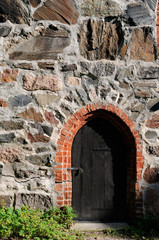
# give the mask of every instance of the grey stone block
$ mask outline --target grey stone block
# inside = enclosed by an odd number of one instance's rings
[[[0,29],[0,35],[1,37],[5,37],[8,36],[11,31],[11,27],[3,26],[5,27],[1,26]]]
[[[28,105],[32,100],[33,99],[29,96],[22,94],[23,95],[15,96],[12,100],[12,106],[15,107],[19,107],[17,106],[22,107]]]
[[[139,78],[145,79],[149,80],[147,79],[159,79],[159,67],[155,66],[157,67],[152,67],[153,66],[149,67],[141,67],[138,73]]]
[[[25,205],[29,205],[28,206],[33,208],[36,209],[46,210],[52,208],[53,206],[53,199],[52,195],[35,194],[31,193],[33,194],[18,193],[20,194],[16,194],[15,209],[18,209]]]
[[[51,155],[50,154],[47,154],[43,155],[34,155],[26,156],[25,160],[26,158],[26,162],[27,161],[33,164],[33,165],[46,166],[50,166],[51,159]]]
[[[39,123],[33,123],[29,124],[32,125],[30,126],[38,130],[38,134],[48,134],[46,135],[51,136],[53,131],[53,127],[48,126],[44,125],[40,125]]]
[[[146,0],[146,1],[151,9],[152,9],[154,12],[156,8],[157,0]]]
[[[145,137],[148,139],[153,139],[157,137],[157,133],[154,131],[149,131],[149,130],[145,133]]]
[[[133,21],[134,25],[151,25],[153,22],[154,21],[150,14],[148,9],[145,4],[131,4],[133,5],[128,5],[128,14],[132,21]]]
[[[0,135],[0,143],[11,143],[14,138],[15,138],[15,134],[14,133],[10,133],[8,134],[4,134]]]
[[[24,125],[24,122],[23,121],[19,121],[15,122],[10,120],[11,121],[4,121],[0,122],[0,128],[7,130],[16,130],[23,129]]]

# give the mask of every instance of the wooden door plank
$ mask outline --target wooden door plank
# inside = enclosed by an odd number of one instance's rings
[[[82,142],[81,149],[82,147],[81,165],[83,169],[82,180],[83,190],[81,198],[82,208],[82,218],[87,220],[91,218],[91,196],[92,192],[91,181],[91,176],[92,164],[91,157],[90,153],[92,148],[93,142],[93,132],[92,128],[87,125],[85,125],[82,130]]]

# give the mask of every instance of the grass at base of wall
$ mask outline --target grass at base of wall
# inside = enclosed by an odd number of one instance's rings
[[[111,228],[108,228],[104,231],[107,236],[118,237],[122,237],[126,239],[130,239],[128,238],[139,240],[158,240],[159,238],[159,217],[144,217],[144,218],[136,220],[135,223],[134,223],[123,229],[119,230]]]
[[[72,208],[68,206],[64,206],[64,207],[60,209],[56,208],[53,208],[45,212],[41,210],[36,210],[28,206],[24,206],[20,209],[15,210],[12,207],[8,208],[4,207],[0,208],[0,239],[12,238],[17,239],[26,239],[43,240],[47,239],[54,240],[60,240],[64,239],[73,240],[79,239],[79,233],[71,232],[69,229],[73,222],[75,215]]]
[[[65,206],[60,209],[56,208],[53,208],[44,212],[40,209],[36,210],[28,206],[24,206],[20,209],[15,210],[11,207],[12,208],[0,207],[0,239],[7,240],[26,240],[24,239],[33,240],[68,240],[103,239],[108,236],[111,239],[125,239],[148,240],[154,240],[159,239],[159,218],[145,218],[141,220],[137,220],[137,222],[122,230],[118,230],[110,228],[108,228],[104,231],[99,233],[99,232],[86,233],[71,231],[70,227],[73,223],[73,218],[76,217],[72,208],[68,206]],[[97,239],[95,235],[97,235]]]
[[[125,228],[121,229],[116,229],[108,227],[108,228],[103,231],[98,232],[96,231],[88,232],[84,232],[84,239],[87,240],[93,240],[97,239],[102,240],[104,239],[117,240],[123,239],[128,240],[134,240],[132,239],[139,240],[159,240],[159,217],[146,217],[144,218],[139,220],[139,219],[133,224],[132,224]]]
[[[123,231],[124,234],[131,237],[135,239],[144,240],[154,240],[159,239],[159,216],[153,217],[148,216],[138,220],[137,219],[135,223],[131,225]]]

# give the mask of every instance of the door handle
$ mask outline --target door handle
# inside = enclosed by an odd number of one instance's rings
[[[69,167],[71,168],[67,168],[67,170],[75,171],[79,171],[79,173],[83,173],[83,169],[79,167],[80,168],[73,167]]]

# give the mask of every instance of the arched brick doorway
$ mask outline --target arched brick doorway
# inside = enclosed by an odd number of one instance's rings
[[[55,158],[57,165],[55,171],[55,190],[57,193],[57,206],[72,205],[72,180],[71,171],[67,169],[71,167],[71,154],[72,144],[75,137],[80,128],[92,119],[97,117],[101,117],[111,122],[116,129],[122,134],[125,142],[125,146],[129,149],[127,157],[127,192],[126,203],[128,211],[128,217],[131,218],[137,217],[143,215],[143,209],[142,190],[139,186],[139,181],[141,180],[141,176],[143,165],[144,159],[142,155],[142,151],[139,133],[135,128],[135,124],[130,120],[126,113],[119,108],[111,104],[107,105],[99,104],[92,104],[84,107],[72,115],[63,128],[60,134],[57,144],[57,152]]]

